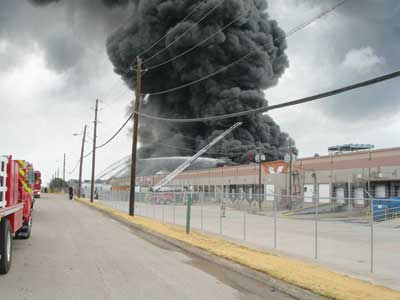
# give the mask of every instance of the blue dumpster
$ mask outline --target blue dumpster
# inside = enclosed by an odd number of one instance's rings
[[[375,198],[373,207],[374,209],[374,221],[382,221],[400,217],[400,197],[394,197],[390,198]]]
[[[376,221],[382,221],[387,219],[388,217],[388,205],[386,204],[381,204],[381,201],[379,204],[375,204],[374,202],[373,208],[374,212],[373,213],[373,220]]]

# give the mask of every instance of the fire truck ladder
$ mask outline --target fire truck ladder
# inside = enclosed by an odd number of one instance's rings
[[[233,131],[233,130],[242,125],[242,122],[238,122],[224,132],[203,148],[192,157],[187,160],[179,166],[172,172],[165,177],[157,184],[153,187],[153,191],[156,192],[162,187],[169,183],[172,180],[182,172],[186,169],[203,154],[220,141],[226,136]]]

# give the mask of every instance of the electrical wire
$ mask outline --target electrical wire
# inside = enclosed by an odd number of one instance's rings
[[[79,165],[80,161],[79,159],[76,164],[71,171],[68,172],[70,175],[75,172],[76,169]]]
[[[160,42],[168,35],[168,32],[166,32],[162,37],[155,42],[149,47],[137,55],[139,56],[143,55],[153,48]],[[122,77],[127,75],[130,71],[135,70],[136,66],[133,66],[136,60],[136,57],[121,74]],[[204,1],[201,1],[185,18],[180,21],[180,22],[184,22],[191,17],[194,13],[200,6],[204,4]],[[114,82],[113,87],[108,91],[114,90],[116,82]],[[105,98],[108,98],[111,93],[109,92]]]
[[[192,122],[203,122],[208,121],[217,120],[239,116],[244,113],[249,111],[227,115],[201,118],[193,119],[172,119],[162,118],[141,113],[139,115],[147,118],[161,121],[178,122],[183,122],[187,123]],[[251,52],[240,59],[207,76],[193,82],[186,84],[182,86],[167,90],[162,92],[154,93],[149,93],[149,95],[157,95],[166,93],[180,89],[191,85],[204,80],[213,76],[242,61],[258,51],[258,49]],[[279,39],[274,40],[276,41],[285,38],[295,33],[316,21],[329,13],[338,7],[346,2],[348,0],[344,0],[329,9],[322,12],[315,17],[289,31],[288,33]],[[241,16],[229,23],[212,35],[205,40],[175,57],[161,64],[148,67],[150,68],[155,68],[159,66],[167,63],[179,57],[184,55],[188,52],[199,46],[218,33],[234,23],[238,20]],[[133,117],[134,113],[133,112],[112,137],[102,144],[96,147],[96,149],[101,148],[105,146],[113,140],[122,130]],[[216,6],[200,19],[197,23],[201,22],[204,19],[214,10],[225,0],[221,0]],[[185,20],[191,16],[194,12],[203,3],[201,3],[187,16],[182,20]],[[151,49],[153,47],[149,47],[146,51]],[[273,109],[271,105],[267,108]],[[265,109],[264,107],[259,109]]]
[[[96,175],[96,178],[100,179],[119,169],[127,164],[131,157],[132,156],[128,155],[115,162],[110,166],[105,169],[101,172]]]
[[[182,119],[177,119],[165,118],[134,112],[142,117],[154,120],[160,121],[180,123],[184,123],[205,122],[221,120],[254,114],[264,113],[265,112],[276,109],[292,106],[306,103],[333,96],[353,90],[372,85],[389,80],[394,79],[400,76],[400,71],[396,71],[391,73],[368,80],[344,87],[330,91],[299,99],[278,104],[269,106],[264,106],[260,108],[243,111],[229,114],[205,117],[200,118]]]
[[[259,49],[256,49],[251,52],[238,60],[200,79],[194,81],[177,87],[160,92],[154,92],[150,95],[159,95],[175,91],[198,83],[214,76],[239,63],[243,61],[255,53],[259,51]],[[305,22],[299,25],[288,32],[282,37],[274,40],[275,42],[279,41],[290,36],[308,26],[331,12],[340,6],[344,4],[347,0],[342,0],[342,1],[328,9],[322,12],[316,16]],[[121,76],[126,76],[132,69],[135,70],[132,66],[135,61],[135,59]],[[189,18],[202,4],[201,2],[192,12],[181,21],[182,22]],[[146,52],[152,48],[168,34],[167,32],[160,40],[155,43],[150,47],[141,53],[141,56],[146,50]],[[177,55],[175,58],[171,59],[171,61],[184,55],[194,49],[188,49],[182,54]],[[149,67],[151,68],[155,68],[170,62],[168,61],[155,65]],[[200,46],[205,41],[195,46]],[[262,48],[263,48],[267,45],[263,45]]]
[[[160,95],[176,91],[193,85],[203,81],[216,75],[239,63],[243,61],[257,52],[261,50],[259,49],[255,49],[250,52],[239,59],[201,78],[185,84],[172,88],[157,92],[149,92],[148,95]],[[310,25],[316,21],[327,15],[349,0],[343,0],[331,8],[330,8],[322,12],[315,17],[296,27],[283,36],[279,38],[274,40],[274,42],[279,41],[290,36],[299,31]],[[263,45],[262,44],[261,48],[262,49],[269,45],[269,43],[267,43]]]
[[[163,48],[142,62],[143,64],[149,61],[160,54],[165,51],[174,44],[178,41],[190,31],[194,28],[201,22],[205,19],[222,4],[225,0],[220,0],[215,6],[196,22],[188,29],[186,30],[170,43],[164,48]]]
[[[76,164],[72,170],[67,173],[70,174],[70,175],[75,172],[80,163],[80,158],[76,163]],[[89,157],[92,153],[94,151],[90,151],[90,152],[84,155],[83,158],[85,158]]]
[[[145,69],[149,71],[169,63],[185,55],[195,49],[199,47],[206,42],[212,38],[216,35],[235,23],[236,22],[241,18],[244,16],[242,15],[239,16],[214,33],[205,39],[194,46],[177,55],[176,56],[165,61],[161,63],[150,66]]]
[[[164,35],[155,42],[149,47],[143,51],[138,54],[139,57],[143,55],[153,48],[160,42],[168,35],[168,30]],[[180,21],[181,24],[191,17],[198,8],[200,8],[201,5],[203,5],[204,1],[200,1],[199,5],[194,8],[185,18]],[[130,64],[131,67],[134,62],[134,61]]]
[[[113,140],[123,129],[132,118],[134,115],[134,113],[132,113],[122,125],[114,134],[114,135],[105,142],[102,144],[96,147],[96,149],[97,149],[101,148],[105,146]]]

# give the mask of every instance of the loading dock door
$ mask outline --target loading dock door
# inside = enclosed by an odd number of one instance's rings
[[[354,204],[359,205],[364,205],[364,188],[360,187],[356,188],[355,188],[354,192],[354,196],[355,200],[354,199]]]
[[[265,191],[267,196],[266,195],[266,200],[269,201],[274,201],[275,186],[273,185],[268,184],[264,187],[266,187]]]
[[[386,196],[386,186],[384,185],[377,185],[375,189],[375,197],[380,198],[385,198]]]
[[[314,186],[311,184],[307,184],[305,185],[304,186],[304,202],[307,203],[312,203],[313,201],[314,190]]]
[[[330,203],[330,184],[319,184],[319,203]]]
[[[340,187],[336,188],[336,202],[339,204],[344,204],[345,202],[345,189],[343,187]]]

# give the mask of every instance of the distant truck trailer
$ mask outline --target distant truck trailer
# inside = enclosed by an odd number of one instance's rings
[[[32,222],[32,208],[34,180],[34,171],[32,165],[23,160],[13,160],[11,156],[0,156],[0,274],[6,274],[10,270],[12,259],[12,243],[13,237],[27,239],[31,236]]]

